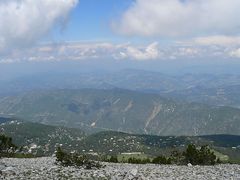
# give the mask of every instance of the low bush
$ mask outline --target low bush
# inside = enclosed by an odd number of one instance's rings
[[[168,158],[164,156],[159,156],[155,158],[152,160],[153,165],[154,164],[171,164],[171,158]]]
[[[169,157],[163,156],[163,155],[156,157],[151,160],[148,158],[143,159],[139,158],[131,157],[127,159],[124,160],[126,161],[119,161],[117,157],[118,156],[110,156],[110,158],[107,157],[109,156],[103,156],[101,159],[106,162],[117,163],[124,162],[122,163],[139,164],[145,164],[149,163],[158,164],[162,164],[166,165],[170,164],[183,165],[188,165],[186,164],[190,163],[193,165],[215,165],[216,163],[220,163],[219,159],[216,158],[216,156],[212,150],[207,146],[202,146],[198,148],[193,144],[189,144],[187,148],[183,152],[177,151],[173,151]],[[59,147],[57,150],[56,154],[57,162],[59,162],[64,166],[80,166],[89,169],[102,167],[102,166],[99,162],[91,160],[87,156],[75,153],[71,154],[69,154],[65,152]]]
[[[133,164],[144,164],[151,163],[150,159],[149,158],[145,159],[141,159],[132,157],[133,158],[129,158],[128,161],[128,163]]]
[[[56,153],[56,159],[57,163],[59,163],[64,166],[71,166],[82,167],[86,169],[89,169],[96,168],[98,169],[104,166],[100,164],[101,163],[89,159],[84,155],[83,155],[76,153],[69,153],[65,152],[59,147],[58,146]]]
[[[118,159],[117,156],[111,156],[109,160],[107,161],[113,163],[118,163]]]

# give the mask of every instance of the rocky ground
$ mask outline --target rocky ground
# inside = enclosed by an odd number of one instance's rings
[[[93,179],[111,179],[116,180],[131,179],[148,180],[161,179],[166,180],[179,179],[189,179],[200,180],[209,179],[236,180],[240,180],[240,165],[229,165],[205,166],[174,166],[148,165],[115,164],[110,164],[106,163],[106,167],[99,170],[87,170],[71,167],[62,167],[55,164],[55,159],[50,157],[46,158],[24,159],[0,159],[0,179],[14,179],[12,180],[20,179],[24,180],[29,179]]]

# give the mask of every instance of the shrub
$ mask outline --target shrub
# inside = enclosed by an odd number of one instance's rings
[[[157,164],[171,164],[171,158],[167,158],[164,156],[159,156],[155,158],[152,160],[152,163]]]
[[[151,162],[149,158],[145,159],[140,159],[132,157],[133,158],[129,158],[128,161],[128,163],[133,164],[146,164]]]
[[[142,159],[142,164],[146,164],[151,163],[151,160],[148,158],[144,159]]]
[[[182,165],[183,163],[184,158],[182,154],[182,152],[175,150],[171,152],[170,159],[172,164]]]
[[[109,160],[108,161],[108,162],[117,163],[118,163],[118,159],[117,156],[111,156]]]
[[[59,163],[64,166],[69,166],[84,167],[86,169],[90,169],[95,168],[99,169],[99,168],[103,167],[99,162],[93,161],[89,159],[84,155],[79,155],[81,154],[75,153],[69,154],[65,152],[59,147],[58,146],[56,153],[56,159],[57,163]]]

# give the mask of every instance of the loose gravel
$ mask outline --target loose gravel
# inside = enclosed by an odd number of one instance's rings
[[[0,159],[0,179],[23,180],[31,179],[38,180],[55,180],[76,179],[103,180],[107,179],[114,180],[159,180],[201,180],[206,180],[210,179],[217,180],[240,180],[240,165],[233,165],[225,164],[227,165],[205,166],[179,166],[167,165],[169,166],[147,164],[147,165],[118,164],[105,163],[107,167],[97,170],[86,170],[81,168],[69,167],[63,167],[55,164],[55,159],[52,157],[43,157],[45,158],[23,159]]]

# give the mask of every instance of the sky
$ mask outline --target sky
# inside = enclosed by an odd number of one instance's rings
[[[104,59],[113,62],[111,63],[122,61],[132,61],[136,63],[156,62],[160,63],[173,62],[204,62],[213,61],[217,63],[222,61],[229,62],[237,62],[240,57],[240,25],[239,16],[240,0],[193,0],[37,0],[0,0],[0,64],[13,64],[37,62],[40,63],[49,62],[96,61],[105,62]]]

